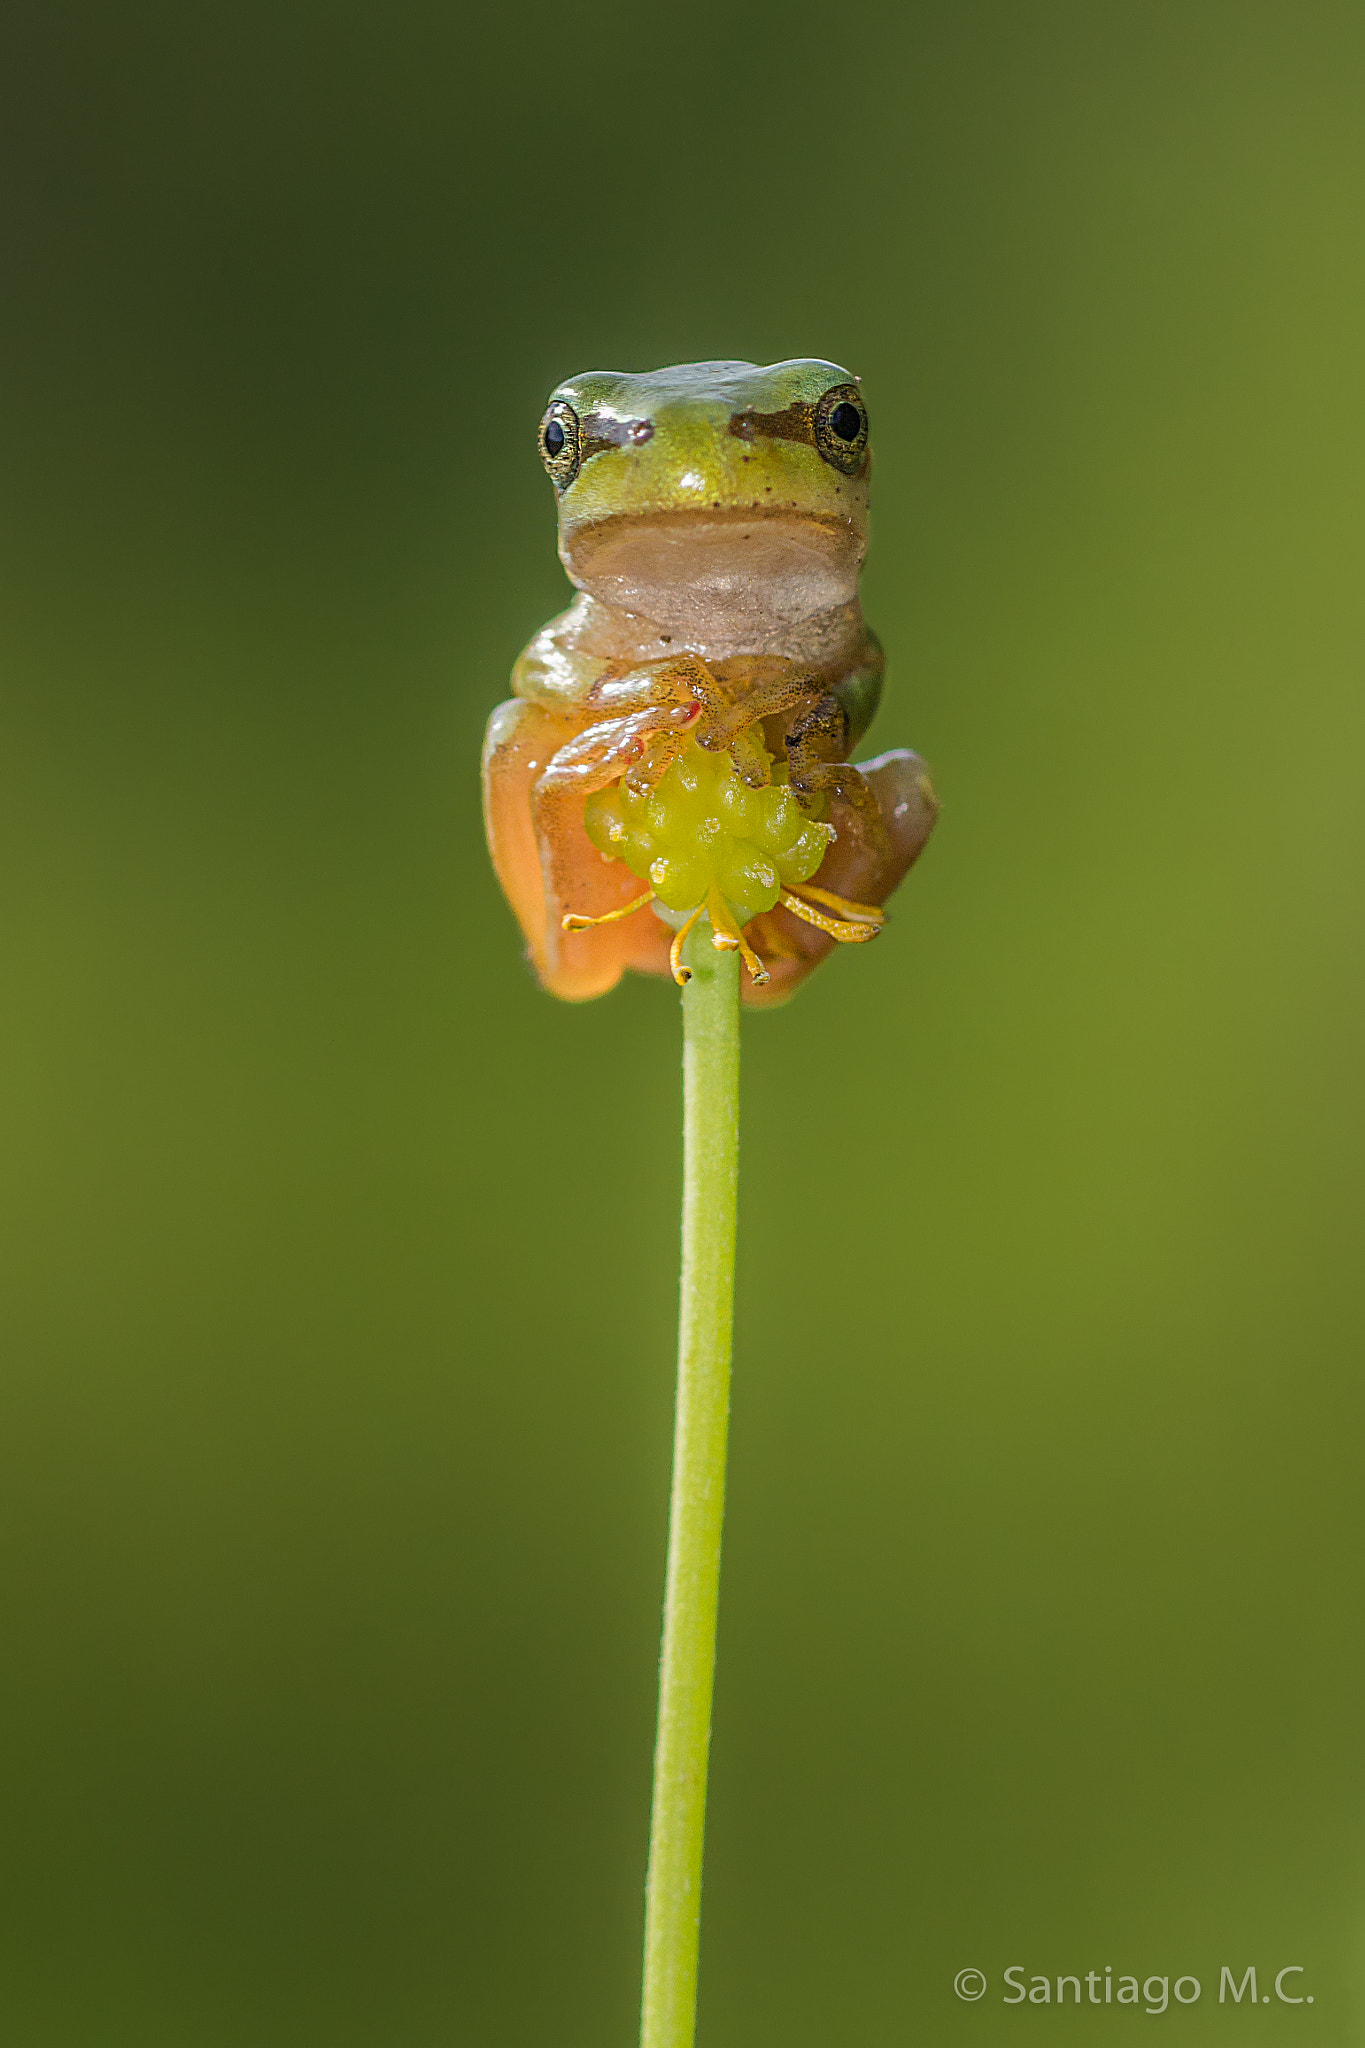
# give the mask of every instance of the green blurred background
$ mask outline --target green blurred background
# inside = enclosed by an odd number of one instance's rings
[[[486,865],[475,803],[478,737],[520,645],[565,596],[533,430],[548,387],[579,368],[825,353],[863,374],[878,449],[868,608],[893,662],[873,745],[920,746],[947,799],[941,828],[881,945],[831,962],[789,1009],[746,1025],[741,1299],[702,1990],[702,2048],[1111,2040],[1147,2017],[1001,2005],[1001,1969],[1198,1975],[1203,2000],[1159,2023],[1184,2039],[1365,2040],[1365,1491],[1361,1488],[1362,430],[1365,15],[1340,0],[917,0],[917,4],[462,9],[421,0],[17,5],[8,18],[3,767],[1,803],[0,2037],[23,2048],[613,2048],[633,2035],[670,1429],[678,1147],[677,1005],[654,983],[572,1010],[538,994]],[[1220,1964],[1306,1965],[1314,2007],[1217,2007]],[[966,1966],[992,1980],[979,2005],[953,1995]]]

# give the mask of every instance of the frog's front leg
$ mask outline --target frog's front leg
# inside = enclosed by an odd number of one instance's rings
[[[625,770],[625,781],[637,793],[650,790],[681,751],[730,702],[727,694],[699,657],[686,650],[682,654],[633,665],[623,670],[609,669],[586,691],[584,705],[622,717],[690,704],[699,715],[656,727],[646,747],[634,754]]]
[[[809,809],[817,795],[827,792],[854,808],[864,830],[878,845],[886,839],[886,828],[877,801],[864,776],[846,757],[849,747],[849,719],[837,696],[825,691],[794,721],[785,739],[791,787],[802,808]]]
[[[623,775],[634,765],[647,758],[657,739],[688,733],[702,716],[702,706],[693,698],[684,703],[665,700],[618,717],[602,720],[585,728],[559,748],[540,773],[534,785],[533,801],[538,811],[550,800],[570,795],[584,799]]]
[[[587,691],[583,701],[591,707],[619,716],[691,697],[707,713],[716,713],[730,700],[703,660],[688,649],[680,653],[619,668],[615,665],[608,667]]]
[[[737,693],[730,682],[731,700],[727,707],[708,716],[697,736],[701,744],[716,751],[730,750],[743,779],[761,787],[768,780],[765,754],[754,726],[793,711],[811,710],[826,693],[834,698],[846,717],[845,736],[840,750],[844,755],[859,741],[871,722],[880,699],[885,662],[879,641],[867,628],[855,661],[836,681],[789,660],[779,664],[779,674],[767,674]],[[741,749],[756,748],[761,772],[753,776],[746,774]],[[774,665],[765,659],[765,669]]]
[[[736,700],[734,686],[718,679],[700,656],[687,649],[678,655],[640,664],[619,674],[609,671],[592,686],[584,701],[591,706],[624,714],[689,699],[701,710],[701,718],[680,738],[676,731],[657,735],[648,753],[629,767],[625,778],[636,791],[652,787],[687,741],[694,737],[710,751],[729,751],[743,782],[758,789],[769,782],[768,758],[755,723],[771,712],[787,709],[817,688],[808,682],[794,686],[789,680],[761,685]]]
[[[762,744],[762,720],[787,711],[819,695],[822,686],[806,673],[798,672],[760,682],[732,703],[709,715],[697,735],[701,745],[711,751],[729,751],[741,780],[754,789],[766,786],[770,779],[767,751]]]

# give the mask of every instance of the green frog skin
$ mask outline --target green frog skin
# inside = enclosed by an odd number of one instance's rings
[[[638,375],[598,371],[569,379],[553,392],[539,429],[540,454],[557,495],[560,558],[579,595],[534,638],[514,667],[513,698],[493,711],[484,750],[485,810],[494,862],[544,986],[571,1000],[605,993],[625,969],[666,974],[696,857],[649,868],[650,855],[677,851],[667,832],[718,801],[730,807],[708,823],[734,859],[734,819],[762,817],[768,836],[743,873],[774,878],[767,895],[719,877],[704,900],[719,942],[740,945],[749,964],[748,1001],[781,1000],[839,939],[872,937],[884,902],[924,845],[938,810],[924,762],[904,749],[854,767],[850,758],[880,702],[885,657],[862,615],[857,582],[868,539],[868,418],[857,380],[835,363],[803,358],[766,367],[734,362],[695,363]],[[626,814],[652,823],[633,837]],[[676,885],[647,886],[667,869]]]

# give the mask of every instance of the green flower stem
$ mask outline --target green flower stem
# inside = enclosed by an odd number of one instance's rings
[[[724,1497],[733,1313],[738,1153],[739,955],[713,949],[708,921],[702,918],[684,955],[693,977],[683,990],[684,1166],[680,1332],[674,1455],[646,1913],[641,2048],[691,2048],[694,2041],[703,1847]]]

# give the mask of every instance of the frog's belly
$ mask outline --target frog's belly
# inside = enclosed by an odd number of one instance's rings
[[[862,543],[850,524],[794,512],[754,511],[684,512],[637,518],[625,515],[589,524],[575,532],[566,565],[574,581],[592,596],[718,647],[755,645],[780,628],[848,604],[855,597]]]

